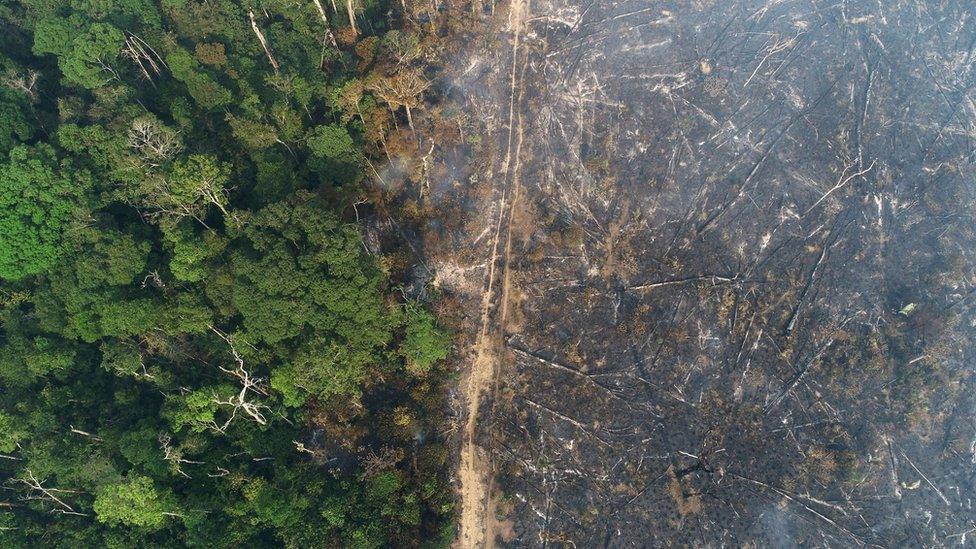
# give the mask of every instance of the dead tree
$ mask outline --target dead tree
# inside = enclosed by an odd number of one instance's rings
[[[217,478],[229,475],[231,473],[228,469],[221,467],[217,467],[214,469],[218,472],[214,473],[209,473],[206,475],[210,478]]]
[[[71,433],[89,438],[97,442],[102,442],[103,440],[102,438],[89,432],[79,429],[75,428],[73,425],[69,425],[69,430]]]
[[[353,0],[346,0],[346,6],[351,29],[352,29],[354,36],[358,36],[358,31],[356,26],[355,17],[355,12],[353,4]]]
[[[248,14],[253,32],[255,33],[276,75],[279,71],[279,65],[273,56],[266,39],[257,24],[253,11],[249,9]]]
[[[65,502],[59,494],[80,493],[76,491],[45,487],[44,481],[37,479],[30,469],[26,469],[26,478],[19,478],[15,480],[29,488],[28,494],[21,499],[28,500],[37,500],[46,501],[54,504],[54,508],[50,509],[52,513],[57,513],[80,516],[90,516],[90,515],[76,511],[74,507]]]
[[[213,402],[219,406],[227,406],[231,408],[230,415],[222,425],[212,422],[211,428],[220,433],[224,433],[236,418],[239,412],[243,412],[249,418],[260,425],[265,425],[267,421],[263,412],[271,408],[261,403],[251,399],[252,394],[259,396],[267,396],[263,378],[254,376],[246,369],[243,359],[235,348],[231,337],[211,325],[210,329],[228,344],[235,363],[234,369],[217,366],[221,371],[237,379],[241,387],[239,392],[228,397],[222,397],[214,393]]]
[[[206,462],[183,459],[181,450],[174,448],[171,444],[171,436],[162,433],[159,437],[160,447],[164,454],[164,460],[170,463],[174,470],[185,478],[189,479],[193,478],[182,470],[182,464],[203,464]]]
[[[134,120],[127,134],[128,140],[128,146],[136,152],[145,167],[157,167],[176,156],[184,148],[177,132],[167,127],[158,120],[151,116],[146,116]]]
[[[852,168],[852,166],[846,166],[837,183],[832,188],[827,191],[811,206],[804,212],[802,217],[805,217],[833,193],[844,186],[851,181],[858,177],[865,175],[874,168],[876,161],[872,161],[871,165],[860,171],[856,172],[845,178],[848,170]]]
[[[362,462],[363,471],[360,475],[360,479],[368,479],[385,470],[392,468],[397,463],[403,459],[405,455],[403,449],[399,448],[393,448],[384,446],[377,452],[370,450]]]
[[[41,73],[31,69],[24,74],[20,74],[12,70],[7,72],[0,81],[3,86],[22,92],[26,95],[31,103],[37,102],[38,94],[35,86]]]
[[[122,50],[122,55],[134,62],[139,68],[144,77],[152,83],[154,75],[158,76],[161,72],[163,68],[167,66],[162,57],[146,42],[134,34],[127,33],[125,43],[125,45]]]
[[[325,40],[334,48],[338,50],[337,42],[332,32],[324,9],[320,0],[313,0],[324,26]]]
[[[421,97],[431,84],[425,80],[417,69],[406,69],[390,77],[377,77],[370,80],[368,87],[382,100],[386,102],[392,112],[402,106],[406,110],[409,126],[413,131],[412,109],[421,106]]]

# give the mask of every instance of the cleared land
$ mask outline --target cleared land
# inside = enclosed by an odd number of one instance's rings
[[[461,449],[462,539],[464,547],[503,541],[514,546],[574,544],[579,547],[685,544],[948,545],[969,542],[976,515],[972,508],[976,438],[973,380],[974,196],[976,16],[965,2],[584,2],[569,0],[513,6],[508,26],[498,6],[494,35],[473,45],[444,84],[448,100],[478,120],[483,141],[438,149],[438,161],[456,175],[433,182],[433,193],[467,213],[466,221],[430,231],[426,248],[437,264],[464,275],[442,289],[468,306],[471,333]],[[505,512],[514,526],[505,541],[492,525]],[[464,282],[481,276],[480,292]]]

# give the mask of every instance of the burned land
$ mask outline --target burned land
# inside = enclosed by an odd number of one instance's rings
[[[976,533],[973,504],[976,446],[973,391],[974,191],[976,15],[964,1],[691,1],[685,2],[544,0],[527,3],[466,6],[485,29],[471,32],[457,63],[437,77],[438,102],[458,123],[431,129],[423,192],[437,213],[425,224],[425,245],[441,296],[468,334],[466,364],[476,382],[462,383],[457,407],[463,448],[470,444],[484,486],[462,490],[462,508],[474,509],[467,542],[530,546],[941,546],[967,544]]]

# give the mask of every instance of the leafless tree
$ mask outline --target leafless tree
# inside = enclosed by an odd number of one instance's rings
[[[146,42],[134,34],[127,33],[125,43],[121,54],[135,63],[138,67],[145,78],[153,83],[153,76],[158,76],[166,66],[165,60]]]
[[[368,81],[367,86],[382,100],[387,103],[391,111],[394,111],[402,106],[406,111],[410,128],[413,129],[412,108],[419,107],[422,103],[422,94],[429,88],[430,83],[424,79],[419,69],[405,69],[389,77],[376,76]]]
[[[228,344],[235,363],[234,368],[218,367],[221,371],[235,378],[240,384],[240,391],[228,397],[222,397],[214,393],[213,402],[218,405],[230,407],[229,416],[221,426],[214,421],[212,427],[215,431],[222,433],[229,427],[241,412],[253,421],[264,426],[267,422],[263,412],[271,408],[256,400],[252,400],[254,396],[261,397],[267,396],[264,378],[254,376],[246,369],[244,361],[234,345],[232,338],[213,326],[209,326],[211,330]]]
[[[324,42],[328,43],[338,51],[338,46],[334,35],[331,30],[325,10],[322,5],[320,0],[313,0],[324,26]]]
[[[421,51],[417,37],[412,33],[405,31],[392,31],[385,36],[382,43],[385,52],[396,67],[401,68],[409,65],[420,57]]]
[[[182,149],[183,145],[178,132],[169,128],[156,118],[152,116],[143,116],[133,121],[127,134],[129,147],[134,150],[145,167],[157,167],[174,158]]]
[[[384,446],[376,452],[370,450],[362,462],[363,471],[360,475],[360,479],[367,479],[372,477],[379,473],[392,467],[404,458],[404,452],[402,448],[395,448]]]
[[[15,481],[28,487],[28,494],[22,498],[25,500],[39,500],[49,502],[53,504],[52,513],[57,513],[80,516],[91,516],[88,514],[77,511],[74,507],[66,502],[63,498],[65,494],[76,494],[81,492],[72,490],[68,490],[49,487],[44,486],[45,481],[37,479],[30,469],[25,469],[25,477],[15,479]]]
[[[253,10],[248,9],[248,14],[251,26],[253,31],[257,37],[275,73],[277,74],[279,70],[279,65],[273,55],[269,47],[266,39],[259,27],[256,21]]]
[[[354,35],[358,35],[358,31],[356,25],[355,17],[354,0],[346,0],[346,7],[350,25]]]
[[[6,87],[22,92],[26,95],[31,103],[37,102],[39,92],[35,89],[40,73],[32,69],[29,69],[23,74],[13,70],[8,70],[0,80],[0,83]]]
[[[160,448],[163,452],[164,456],[164,460],[170,463],[172,468],[180,475],[188,479],[193,478],[182,470],[182,464],[192,464],[196,465],[206,463],[201,461],[188,460],[183,458],[182,450],[173,447],[171,443],[173,439],[167,434],[164,433],[159,436],[158,440],[160,444]]]

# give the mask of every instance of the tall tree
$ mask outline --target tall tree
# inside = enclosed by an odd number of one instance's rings
[[[70,175],[61,169],[52,147],[41,144],[33,147],[19,146],[10,152],[8,163],[0,165],[0,278],[16,280],[43,272],[55,264],[60,255],[64,233],[73,219],[79,221],[84,217],[83,202],[85,189],[90,186],[90,180],[85,174],[77,173]]]

